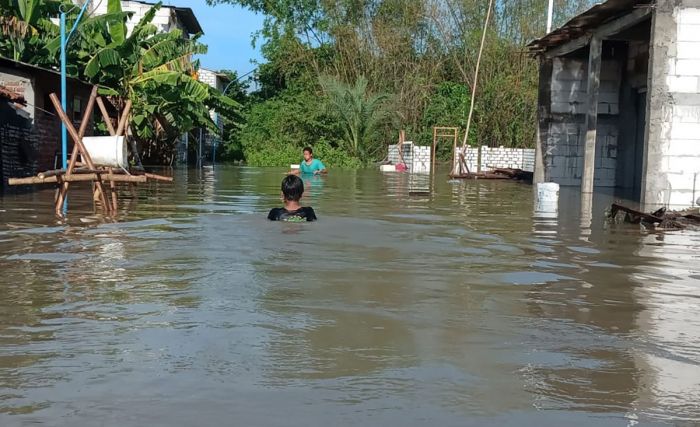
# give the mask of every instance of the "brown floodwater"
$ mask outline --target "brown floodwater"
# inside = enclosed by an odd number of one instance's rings
[[[431,193],[428,178],[368,171],[333,173],[307,182],[305,203],[314,207],[320,220],[315,223],[268,223],[267,210],[278,205],[282,169],[223,167],[174,171],[175,183],[144,186],[138,194],[122,193],[117,219],[94,214],[86,192],[72,192],[67,220],[59,220],[51,213],[52,190],[0,197],[0,426],[105,426],[318,426],[323,425],[388,426],[615,425],[700,424],[700,233],[689,231],[658,233],[604,220],[604,210],[614,199],[604,192],[594,196],[592,221],[581,218],[578,189],[562,188],[558,218],[534,216],[532,186],[513,182],[450,182],[439,173]]]

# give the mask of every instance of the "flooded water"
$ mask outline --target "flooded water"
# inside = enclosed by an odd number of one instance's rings
[[[559,218],[534,218],[532,187],[514,182],[449,182],[440,173],[430,194],[426,178],[369,171],[332,173],[308,182],[305,203],[314,207],[320,221],[306,224],[267,222],[267,210],[278,205],[282,170],[221,167],[175,172],[175,183],[143,187],[137,195],[122,194],[118,222],[94,214],[85,192],[72,193],[68,219],[60,222],[51,214],[52,191],[3,196],[0,205],[0,425],[188,426],[192,425],[309,426],[334,424],[347,426],[621,425],[700,424],[700,234],[687,231],[653,233],[604,221],[602,211],[613,199],[603,194],[595,195],[592,222],[582,217],[576,189],[562,189]]]

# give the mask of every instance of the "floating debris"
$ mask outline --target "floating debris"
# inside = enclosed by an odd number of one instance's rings
[[[671,230],[686,229],[688,226],[695,227],[700,227],[700,208],[688,209],[681,211],[669,211],[665,208],[659,209],[651,213],[646,213],[618,204],[613,203],[608,216],[614,221],[620,212],[624,212],[625,216],[623,221],[627,223],[644,225],[644,227]]]

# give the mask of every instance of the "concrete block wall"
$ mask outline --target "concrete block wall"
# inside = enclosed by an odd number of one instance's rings
[[[465,155],[465,158],[467,166],[471,172],[476,172],[478,169],[478,147],[467,147]],[[453,170],[459,170],[458,159],[458,155],[461,148],[457,147],[456,152],[453,157],[454,161]]]
[[[413,173],[429,173],[431,169],[431,146],[417,146],[406,142],[403,146],[402,157],[409,171]],[[398,149],[398,144],[388,146],[388,161],[394,164],[400,163],[400,159]]]
[[[583,159],[585,140],[585,124],[581,116],[577,122],[554,122],[550,124],[549,137],[545,159],[545,165],[548,172],[548,179],[561,185],[573,186],[580,185],[583,168]],[[598,120],[598,128],[596,142],[595,164],[594,185],[600,187],[614,187],[616,183],[617,149],[618,139],[618,128],[616,120],[603,118]]]
[[[482,146],[481,161],[481,171],[491,170],[497,168],[507,168],[520,169],[532,172],[534,171],[535,153],[535,149],[524,149],[500,147],[494,147]],[[467,165],[472,173],[478,170],[478,147],[467,147],[466,160]]]
[[[652,68],[648,136],[646,144],[646,166],[642,184],[643,202],[649,208],[665,205],[673,207],[690,207],[696,205],[700,196],[700,8],[696,2],[659,0],[652,29]]]
[[[553,63],[553,69],[551,85],[551,114],[586,114],[588,107],[587,85],[588,65],[587,60],[564,58],[554,58]],[[619,98],[621,79],[621,65],[619,61],[604,60],[601,67],[599,101],[598,108],[599,114],[606,114],[615,115],[619,114]]]
[[[585,117],[588,107],[587,84],[588,66],[587,61],[575,58],[554,58],[551,83],[551,118],[548,125],[547,137],[543,149],[546,180],[569,186],[581,185],[585,137]],[[618,133],[618,117],[620,110],[620,87],[622,79],[622,63],[616,60],[603,60],[601,67],[601,79],[599,99],[599,109],[594,178],[594,185],[600,187],[614,187],[616,183],[616,176]]]
[[[498,168],[506,168],[521,169],[527,171],[534,171],[534,159],[535,154],[534,149],[525,149],[498,147],[490,147],[484,146],[482,149],[481,170],[486,170]]]
[[[431,169],[431,146],[413,146],[413,159],[411,170],[411,172],[416,173],[429,173]]]

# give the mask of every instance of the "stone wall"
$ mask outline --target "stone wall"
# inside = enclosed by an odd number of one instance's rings
[[[648,209],[659,206],[686,207],[697,205],[700,197],[700,9],[697,2],[683,1],[658,0],[652,27],[651,66],[651,88],[644,174],[642,186],[642,200]]]

